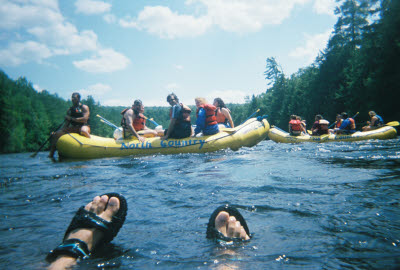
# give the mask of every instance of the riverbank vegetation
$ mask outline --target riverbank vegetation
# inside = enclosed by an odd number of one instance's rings
[[[360,1],[344,0],[336,10],[338,19],[326,48],[310,66],[301,69],[288,77],[274,57],[267,57],[265,75],[267,82],[267,90],[260,95],[249,97],[245,104],[228,104],[235,124],[239,124],[259,108],[259,115],[268,115],[269,123],[286,129],[290,114],[300,115],[311,124],[316,114],[321,114],[327,119],[334,121],[336,114],[345,111],[351,115],[360,112],[356,120],[359,124],[368,120],[367,111],[374,110],[383,117],[387,122],[400,119],[400,113],[397,103],[400,99],[400,10],[400,1],[388,0],[364,0]],[[49,135],[63,120],[65,113],[72,103],[44,90],[39,93],[32,87],[32,83],[23,77],[13,81],[0,69],[0,153],[34,151],[47,139]],[[101,136],[112,136],[113,129],[101,122],[95,115],[99,114],[119,126],[121,117],[120,112],[125,108],[103,106],[90,96],[81,102],[89,106],[91,112],[90,123],[92,133]],[[154,119],[157,123],[167,127],[169,119],[169,107],[146,107],[146,116]],[[154,127],[149,122],[148,126]]]

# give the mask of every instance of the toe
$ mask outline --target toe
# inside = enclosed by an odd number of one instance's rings
[[[105,211],[107,204],[109,199],[107,195],[102,195],[104,196],[101,196],[99,201],[98,206],[96,210],[96,214],[98,215]]]
[[[225,236],[227,236],[227,227],[229,219],[229,214],[226,212],[225,211],[221,211],[217,216],[215,220],[215,228],[219,231]]]
[[[235,230],[236,224],[236,218],[233,216],[232,215],[229,219],[227,231],[227,236],[230,237],[234,237]]]
[[[234,236],[232,237],[238,237],[236,238],[240,237],[240,234],[242,226],[241,225],[239,221],[236,221],[235,226],[234,232]]]
[[[113,216],[119,211],[120,205],[119,199],[115,197],[111,197],[108,202],[106,210],[104,211],[102,215],[101,215],[103,219],[110,221],[111,221],[112,217]]]

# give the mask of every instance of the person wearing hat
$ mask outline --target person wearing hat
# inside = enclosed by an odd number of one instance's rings
[[[367,121],[368,125],[363,127],[362,128],[363,131],[367,131],[377,129],[383,126],[384,124],[383,118],[375,113],[374,111],[369,111],[369,113],[368,113],[371,119],[371,121]]]
[[[142,101],[138,99],[134,101],[134,103],[131,108],[126,108],[121,112],[122,116],[121,125],[123,129],[123,138],[125,139],[129,138],[133,136],[137,137],[140,142],[143,142],[145,139],[145,137],[152,137],[157,136],[157,132],[151,129],[146,126],[146,118],[143,114],[144,108]],[[139,135],[139,131],[142,136]]]

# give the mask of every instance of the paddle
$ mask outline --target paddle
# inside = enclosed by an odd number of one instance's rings
[[[38,153],[45,145],[51,138],[54,133],[56,132],[62,127],[66,120],[64,118],[64,121],[52,132],[51,133],[51,134],[43,144],[39,147],[37,151],[33,153],[30,157],[33,157],[31,158],[35,157]]]
[[[400,125],[400,123],[397,121],[391,121],[393,122],[389,122],[384,125],[389,126],[395,127]]]
[[[156,127],[159,126],[161,126],[156,122],[155,122],[153,118],[150,118],[150,119],[145,116],[143,117],[147,120],[148,120],[153,123]]]
[[[258,109],[253,113],[244,121],[239,125],[241,125],[251,118],[253,116],[261,110],[259,109]]]

